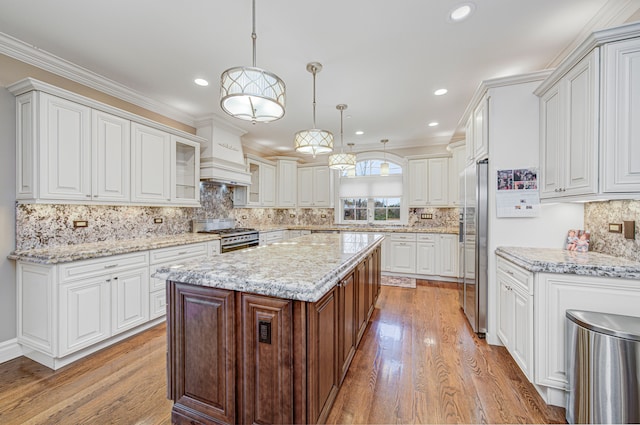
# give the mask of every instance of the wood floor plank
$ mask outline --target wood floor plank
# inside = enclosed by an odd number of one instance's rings
[[[419,281],[416,288],[383,287],[377,305],[326,423],[345,424],[504,423],[564,423],[564,409],[547,406],[503,347],[490,346],[473,334],[458,306],[456,285],[450,283]],[[0,423],[9,425],[28,424],[170,424],[171,403],[166,397],[166,327],[161,325],[55,372],[24,357],[0,365]]]

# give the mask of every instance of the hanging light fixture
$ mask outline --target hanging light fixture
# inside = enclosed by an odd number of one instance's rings
[[[251,35],[253,46],[253,64],[250,68],[245,66],[229,68],[221,74],[221,96],[220,105],[225,112],[233,117],[248,121],[265,123],[277,120],[283,117],[285,113],[285,104],[286,90],[285,83],[276,75],[263,69],[256,67],[256,41],[257,37],[255,27],[255,0],[252,1],[253,18],[253,30]]]
[[[343,146],[343,111],[348,108],[346,104],[340,104],[335,107],[340,111],[340,153],[336,153],[329,156],[329,167],[332,169],[342,170],[355,169],[356,161],[355,155],[348,153],[344,153]]]
[[[315,62],[307,63],[306,70],[313,74],[313,128],[308,130],[302,130],[295,134],[294,142],[296,151],[307,154],[312,154],[314,158],[318,154],[325,154],[333,151],[333,134],[329,131],[316,128],[316,87],[315,82],[316,78],[316,74],[322,70],[322,64]]]
[[[384,154],[384,160],[380,165],[380,176],[388,176],[389,174],[389,164],[386,160],[386,143],[388,143],[388,139],[382,139],[381,142],[383,144]]]
[[[355,166],[352,168],[347,169],[347,177],[355,177],[356,175],[356,168]],[[354,158],[355,161],[357,155],[353,154],[353,149],[354,143],[347,143],[348,147],[349,145],[349,152]],[[357,160],[356,163],[357,165]]]

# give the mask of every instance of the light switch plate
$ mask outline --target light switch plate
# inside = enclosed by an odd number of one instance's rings
[[[611,233],[622,233],[622,224],[620,223],[609,223],[609,227],[608,231]]]
[[[163,222],[163,218],[154,218],[153,220],[154,224],[162,224]]]
[[[73,227],[76,228],[84,228],[88,227],[88,221],[84,220],[74,220],[73,223]]]

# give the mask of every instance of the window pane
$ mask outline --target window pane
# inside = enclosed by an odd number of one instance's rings
[[[344,199],[344,206],[345,208],[350,207],[350,208],[354,207],[355,203],[354,199]]]
[[[388,220],[399,220],[400,218],[400,208],[388,208],[387,212],[388,216]]]
[[[390,199],[386,199],[386,206],[389,207],[395,207],[400,208],[400,198],[388,198]]]
[[[356,219],[359,220],[367,220],[367,210],[365,209],[357,209],[356,212]]]
[[[360,199],[356,199],[356,207],[359,208],[367,208],[367,199],[362,199],[361,197]]]
[[[353,209],[344,209],[344,219],[347,220],[354,220],[355,218],[355,210]]]
[[[386,209],[382,208],[375,208],[374,213],[374,220],[386,220]]]

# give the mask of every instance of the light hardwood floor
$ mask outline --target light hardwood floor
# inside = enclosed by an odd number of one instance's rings
[[[457,304],[455,285],[420,281],[416,289],[384,287],[369,326],[328,419],[329,423],[545,423],[564,422],[564,409],[546,406],[512,360],[504,348],[490,346],[472,334]],[[55,372],[23,357],[0,365],[0,424],[169,424],[171,404],[166,398],[165,365],[166,332],[162,325]]]

